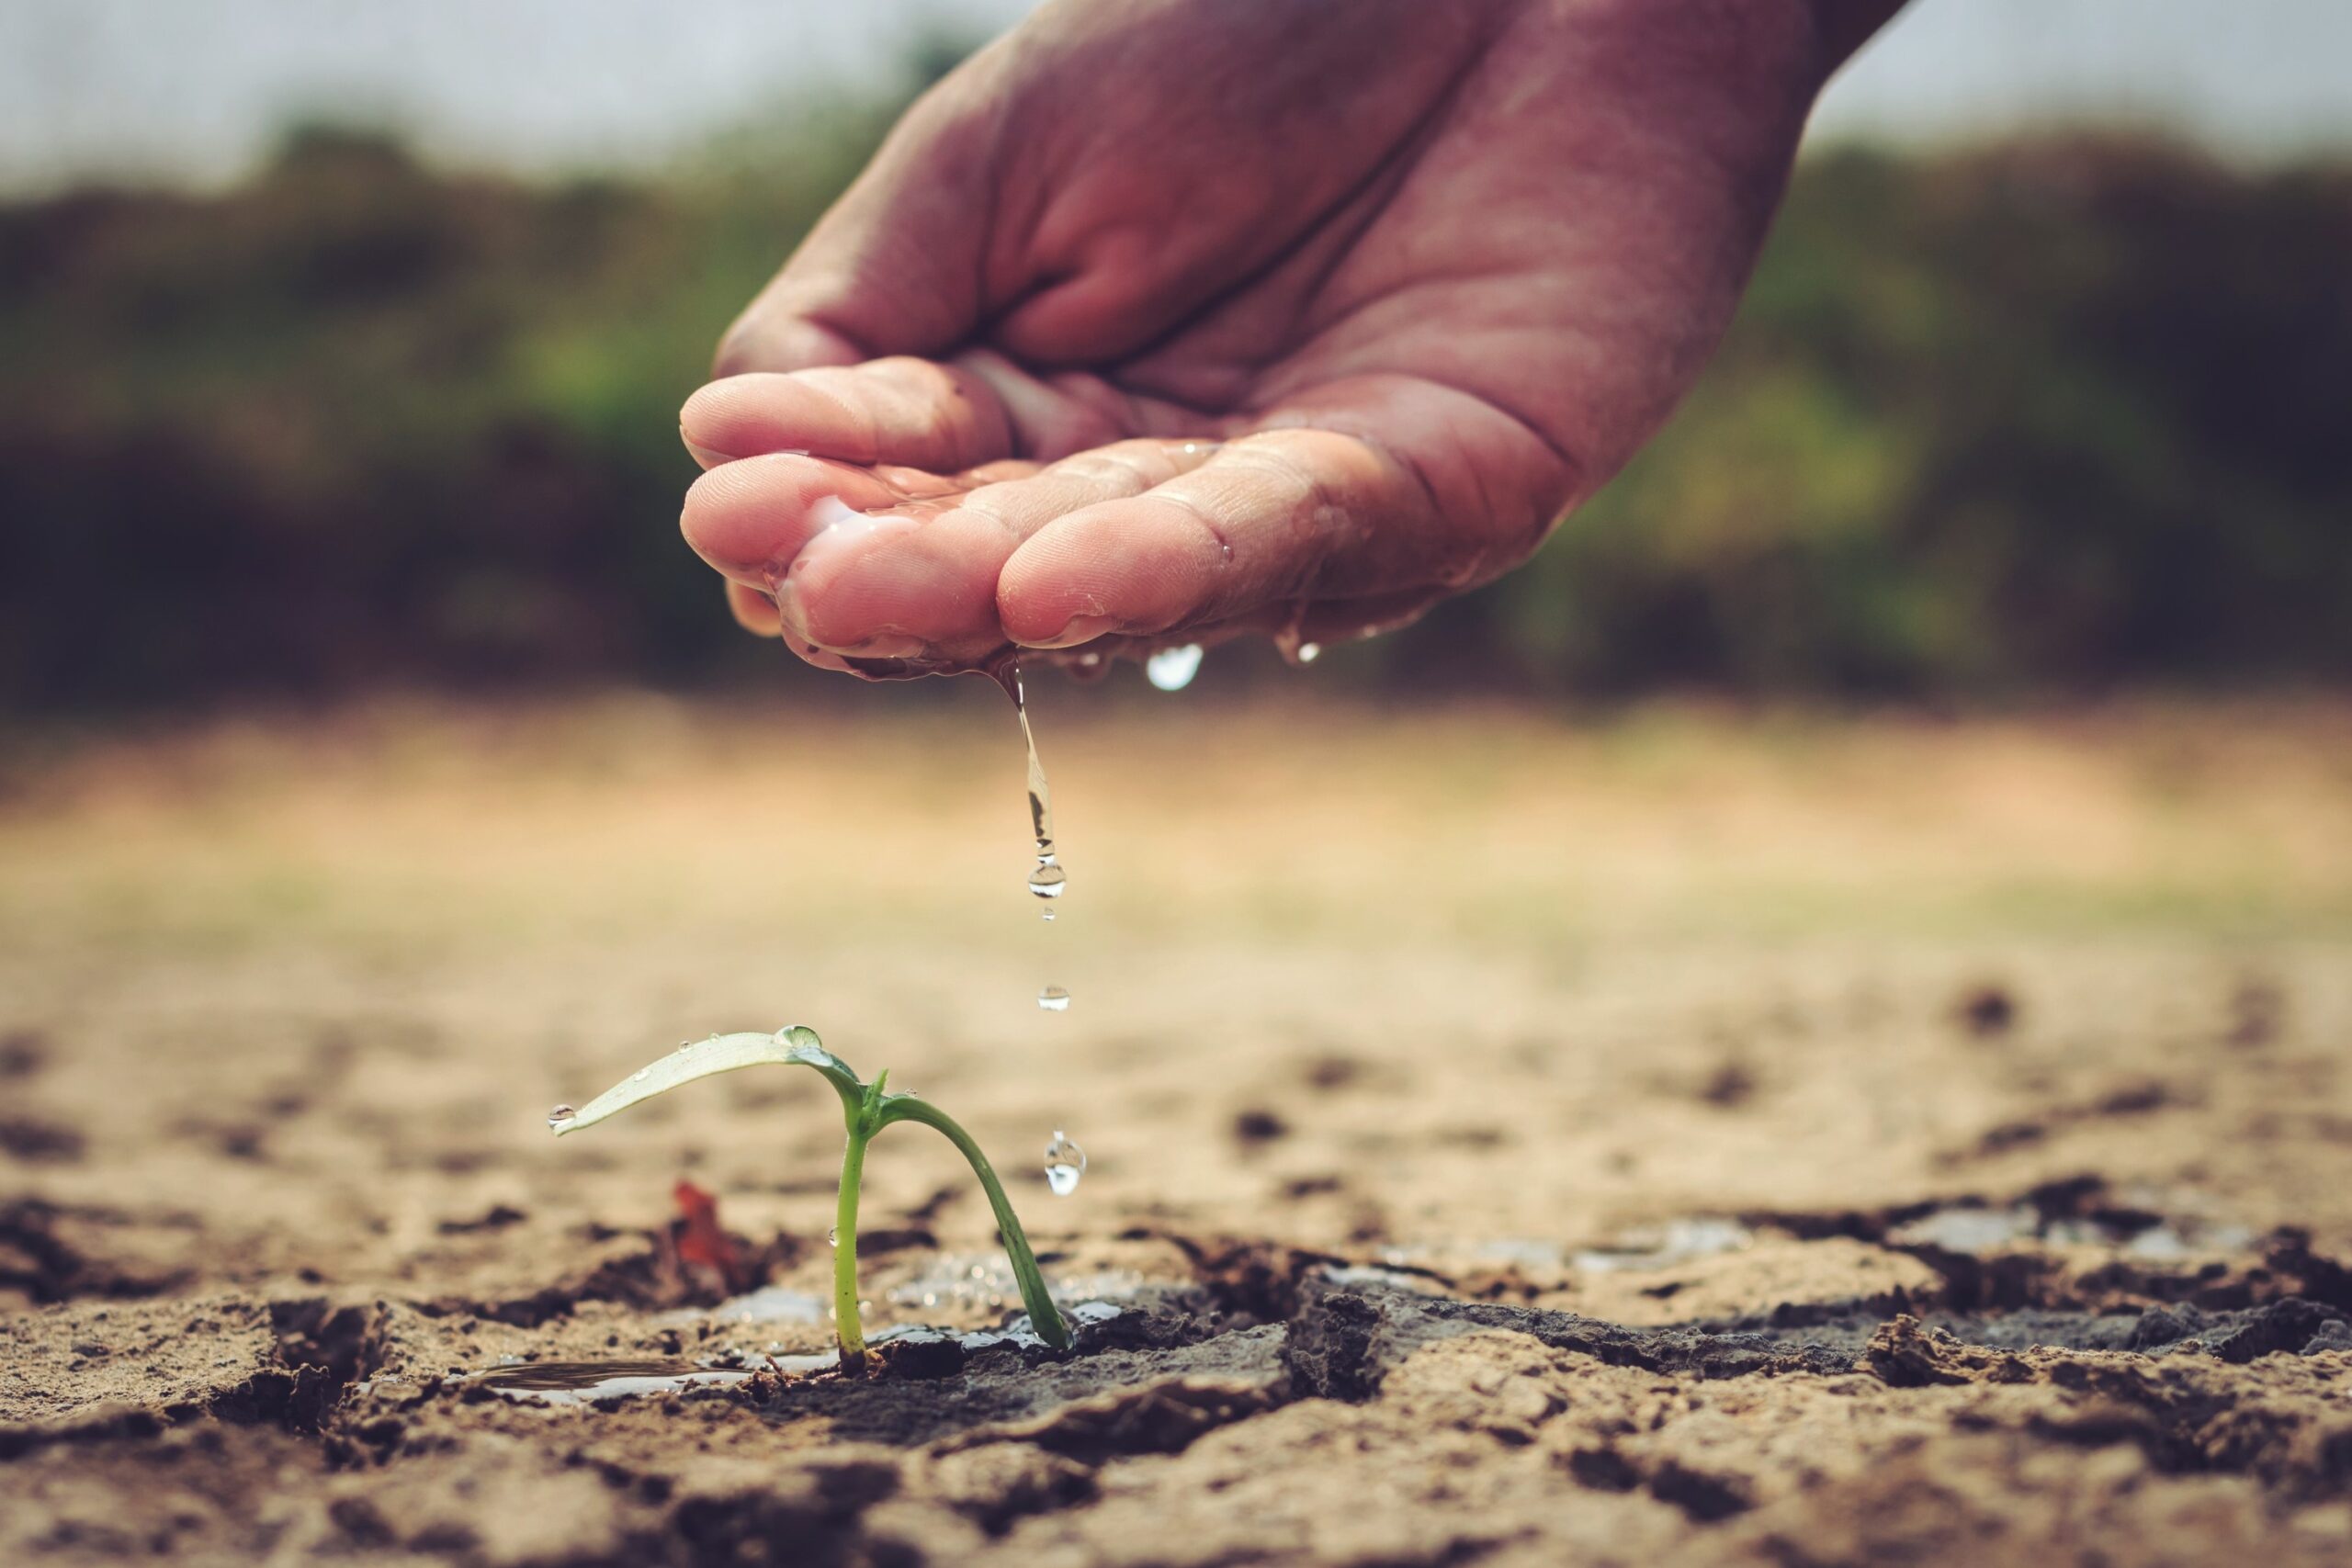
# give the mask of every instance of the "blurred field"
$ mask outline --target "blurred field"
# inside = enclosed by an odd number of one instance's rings
[[[2014,935],[2158,930],[2206,935],[2337,933],[2352,915],[2352,711],[2336,700],[2125,703],[2042,715],[1962,719],[1652,705],[1582,721],[1498,705],[1386,712],[1295,696],[1241,708],[1049,684],[1036,706],[1075,885],[1057,939],[1071,946],[1217,933],[1282,944],[1382,936],[1540,951],[1570,940],[1857,931]],[[780,943],[899,932],[913,945],[992,946],[1028,938],[1018,745],[1001,698],[983,682],[941,695],[868,692],[854,705],[692,703],[645,695],[524,706],[413,704],[217,722],[21,750],[1,831],[0,918],[10,941],[280,941],[300,932],[443,941],[769,931]]]
[[[1052,926],[1035,916],[1015,730],[994,688],[967,681],[930,701],[874,690],[858,712],[632,698],[544,706],[407,705],[70,743],[17,766],[0,831],[0,1027],[40,1046],[20,1117],[77,1153],[25,1168],[38,1192],[96,1205],[197,1278],[306,1269],[349,1280],[435,1271],[431,1215],[496,1201],[536,1214],[659,1212],[664,1165],[707,1168],[725,1190],[762,1191],[822,1176],[830,1118],[771,1083],[664,1102],[594,1147],[550,1152],[538,1112],[591,1092],[685,1034],[808,1021],[854,1062],[953,1099],[992,1141],[1019,1146],[1066,1122],[1096,1151],[1084,1230],[1154,1213],[1329,1247],[1363,1235],[1421,1247],[1449,1234],[1581,1245],[1681,1214],[1984,1196],[2087,1168],[2251,1226],[2315,1224],[2352,1243],[2352,1198],[2302,1162],[2352,1125],[2352,1082],[2324,1045],[2352,1003],[2352,712],[2339,703],[2157,704],[1957,723],[1654,705],[1578,724],[1503,708],[1394,713],[1283,702],[1232,709],[1132,691],[1131,674],[1105,691],[1046,682],[1034,699],[1072,885]],[[1972,1053],[1960,1012],[1987,985],[2020,1012],[2014,1050]],[[1267,1159],[1230,1164],[1232,1117],[1276,1105],[1295,1130]],[[2150,1092],[2172,1135],[2068,1110]],[[2298,1043],[2252,1058],[2224,1047],[2247,1007]],[[1286,1180],[1328,1177],[1337,1197],[1261,1209]],[[322,1236],[315,1206],[327,1196],[356,1223]],[[1044,983],[1075,993],[1066,1016],[1035,1009]],[[905,1168],[882,1168],[882,1192],[912,1203]],[[199,1226],[166,1220],[200,1190]],[[1357,1090],[1313,1089],[1329,1062]]]

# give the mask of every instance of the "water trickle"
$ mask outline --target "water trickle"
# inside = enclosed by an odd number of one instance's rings
[[[1056,1196],[1068,1196],[1076,1190],[1087,1167],[1087,1157],[1083,1150],[1057,1128],[1045,1151],[1045,1172],[1050,1189]]]
[[[1018,663],[1007,658],[989,671],[1013,702],[1026,752],[1027,794],[1036,860],[1026,884],[1031,893],[1047,905],[1041,912],[1046,921],[1054,920],[1056,912],[1051,903],[1066,892],[1068,876],[1057,857],[1054,835],[1050,786],[1040,760],[1025,703],[1025,694]],[[1058,1012],[1069,1007],[1069,993],[1060,987],[1047,987],[1039,993],[1039,1008]]]
[[[1164,692],[1177,692],[1190,684],[1197,672],[1203,658],[1203,649],[1197,643],[1159,649],[1151,654],[1145,662],[1146,677],[1154,687]]]
[[[577,1113],[575,1108],[568,1104],[558,1104],[548,1113],[547,1122],[551,1132],[560,1132],[576,1119]]]
[[[1027,795],[1037,863],[1027,882],[1030,892],[1041,898],[1057,898],[1065,889],[1068,875],[1058,862],[1054,835],[1050,788],[1038,754],[1025,703],[1025,694],[1018,663],[1008,660],[990,672],[1013,702],[1026,752]]]

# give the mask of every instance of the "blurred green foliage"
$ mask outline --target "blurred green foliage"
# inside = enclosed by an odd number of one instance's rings
[[[0,707],[46,712],[371,687],[772,678],[789,660],[737,633],[671,524],[693,468],[676,446],[674,415],[719,333],[861,163],[890,116],[882,104],[816,113],[736,140],[729,155],[655,184],[594,180],[545,187],[426,169],[388,138],[313,128],[239,187],[213,197],[87,192],[0,212]],[[1524,570],[1339,667],[1388,686],[1477,679],[1604,694],[1694,682],[1751,692],[1973,695],[2086,688],[2119,680],[2339,680],[2352,671],[2352,172],[2336,166],[2247,175],[2152,145],[2060,141],[1925,159],[1840,152],[1804,164],[1741,317],[1712,371],[1665,434]]]

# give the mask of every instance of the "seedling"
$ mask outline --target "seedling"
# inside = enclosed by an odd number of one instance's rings
[[[969,1134],[944,1111],[911,1092],[887,1092],[888,1069],[868,1085],[804,1026],[790,1026],[773,1034],[744,1032],[718,1035],[686,1045],[636,1073],[574,1111],[560,1105],[548,1120],[558,1135],[582,1131],[638,1103],[699,1078],[763,1063],[812,1067],[831,1084],[842,1101],[847,1133],[834,1226],[834,1316],[842,1369],[850,1374],[864,1371],[867,1352],[860,1323],[856,1265],[856,1224],[865,1145],[883,1129],[898,1122],[916,1122],[939,1131],[964,1155],[987,1194],[1025,1308],[1039,1338],[1057,1349],[1071,1343],[1067,1325],[1051,1299],[1022,1226],[988,1158]]]

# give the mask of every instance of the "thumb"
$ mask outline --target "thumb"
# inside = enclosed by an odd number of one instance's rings
[[[895,355],[944,355],[974,335],[982,312],[982,263],[994,190],[997,140],[986,82],[993,49],[961,65],[912,105],[847,192],[824,214],[775,277],[736,320],[723,337],[713,368],[716,376],[846,365]]]

